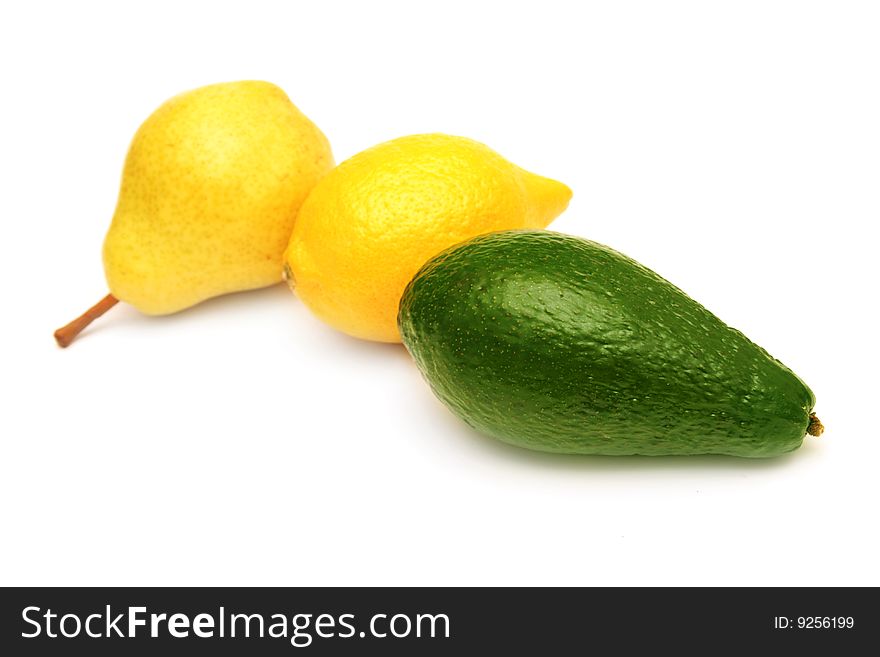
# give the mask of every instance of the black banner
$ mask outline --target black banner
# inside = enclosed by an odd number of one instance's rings
[[[875,589],[813,588],[766,589],[670,588],[509,588],[505,589],[417,588],[25,588],[2,590],[0,655],[112,655],[155,654],[160,655],[231,654],[241,655],[340,654],[441,655],[464,649],[515,650],[515,654],[608,651],[618,654],[637,649],[673,650],[675,654],[713,654],[718,650],[742,649],[766,654],[773,650],[832,650],[841,655],[876,648],[879,607]]]

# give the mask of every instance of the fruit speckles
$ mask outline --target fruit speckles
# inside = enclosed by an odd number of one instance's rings
[[[282,257],[298,209],[311,189],[334,165],[327,139],[314,124],[297,109],[281,89],[267,82],[245,81],[205,86],[176,96],[159,107],[138,130],[127,155],[118,204],[103,249],[106,278],[112,294],[148,314],[167,314],[182,310],[213,296],[277,284],[282,268]]]
[[[110,294],[78,318],[57,330],[54,338],[64,348],[88,325],[120,300],[147,314],[160,315],[174,313],[219,295],[278,284],[284,252],[300,205],[314,185],[334,166],[330,145],[320,129],[299,111],[280,88],[265,81],[242,81],[210,85],[186,92],[166,101],[138,128],[127,154],[116,210],[104,242],[103,261]]]

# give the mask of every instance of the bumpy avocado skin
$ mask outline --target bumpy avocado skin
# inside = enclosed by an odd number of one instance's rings
[[[503,231],[480,236],[446,250],[426,264],[412,280],[401,299],[398,321],[403,341],[437,396],[456,414],[475,429],[517,446],[548,452],[613,455],[674,455],[719,454],[747,457],[773,457],[800,447],[816,400],[812,392],[791,370],[655,273],[631,259],[601,244],[549,231]]]

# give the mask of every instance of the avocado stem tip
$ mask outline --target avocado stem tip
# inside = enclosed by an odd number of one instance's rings
[[[101,316],[118,303],[118,299],[111,294],[107,294],[104,298],[80,316],[63,327],[58,329],[54,332],[54,336],[57,343],[60,347],[65,348],[69,346],[75,339],[80,332],[96,319]]]
[[[816,437],[821,436],[824,431],[824,426],[814,412],[809,415],[809,424],[807,429],[807,433],[812,436]]]

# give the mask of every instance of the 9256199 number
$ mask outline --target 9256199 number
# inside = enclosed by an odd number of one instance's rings
[[[800,629],[851,629],[854,625],[854,618],[841,616],[836,617],[820,616],[808,616],[806,617],[798,617],[796,621],[796,626]]]

